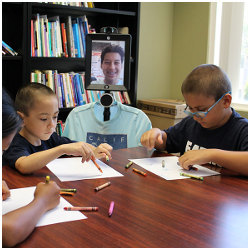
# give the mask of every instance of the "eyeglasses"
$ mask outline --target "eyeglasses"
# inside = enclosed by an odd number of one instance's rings
[[[197,118],[201,118],[202,119],[206,117],[209,111],[211,111],[214,106],[215,108],[215,106],[225,95],[230,94],[231,94],[231,91],[228,92],[222,95],[222,97],[217,101],[209,108],[208,109],[206,112],[201,111],[193,112],[192,112],[186,109],[188,109],[188,107],[187,105],[184,111],[184,113],[191,117],[196,116]]]

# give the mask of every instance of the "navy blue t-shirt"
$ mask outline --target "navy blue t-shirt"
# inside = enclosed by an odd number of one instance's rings
[[[164,130],[167,134],[166,148],[167,152],[171,153],[175,153],[180,152],[182,156],[188,150],[206,149],[213,148],[224,150],[233,151],[248,151],[248,120],[242,117],[232,108],[232,114],[228,122],[221,127],[212,130],[204,128],[197,122],[191,117],[187,117],[177,124],[171,127],[166,130]]]
[[[29,142],[22,136],[18,133],[14,138],[8,149],[4,153],[2,159],[3,157],[3,165],[7,165],[12,167],[15,168],[15,164],[16,160],[23,156],[27,156],[34,153],[53,148],[60,145],[74,142],[66,137],[62,137],[60,136],[55,132],[54,132],[49,139],[50,140],[42,141],[40,146],[35,146],[33,145]]]

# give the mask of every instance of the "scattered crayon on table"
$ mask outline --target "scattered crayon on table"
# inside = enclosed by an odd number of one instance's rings
[[[111,182],[106,182],[108,183],[105,183],[95,188],[95,191],[98,191],[104,188],[109,186],[110,184],[111,186]]]
[[[127,169],[134,163],[131,161],[125,165],[126,170]]]
[[[162,167],[165,168],[165,160],[162,160]]]
[[[77,191],[77,189],[72,188],[74,189],[70,188],[69,189],[67,188],[61,188],[60,191],[65,192],[71,192],[76,193]]]
[[[110,218],[112,216],[114,208],[114,201],[111,201],[109,208],[108,214]]]
[[[203,177],[198,176],[185,173],[181,172],[180,175],[183,176],[184,176],[197,179],[202,180],[203,180]]]
[[[64,207],[64,210],[69,211],[98,211],[99,208],[97,207]]]
[[[146,177],[147,175],[148,174],[135,168],[133,168],[133,171],[142,175]]]

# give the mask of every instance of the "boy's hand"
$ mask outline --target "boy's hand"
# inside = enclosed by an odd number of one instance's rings
[[[105,158],[107,155],[109,159],[113,159],[111,157],[111,153],[110,153],[113,149],[111,145],[110,147],[110,145],[106,143],[103,143],[101,144],[93,150],[94,152],[94,154],[97,159],[104,158]]]
[[[87,143],[81,142],[77,142],[75,143],[63,144],[64,149],[65,153],[65,154],[75,156],[81,156],[82,158],[82,162],[89,161],[94,154],[94,153]]]
[[[10,195],[10,191],[5,181],[2,181],[2,200],[6,200]]]
[[[154,148],[156,144],[161,145],[163,144],[162,131],[160,129],[156,128],[152,128],[152,129],[144,133],[141,137],[141,144],[145,147],[150,150]]]
[[[187,170],[189,170],[192,165],[196,164],[200,165],[205,164],[211,161],[210,159],[209,152],[211,152],[207,149],[202,149],[200,150],[191,150],[186,152],[179,158],[179,162],[181,167]]]
[[[48,182],[50,183],[44,183],[42,182],[37,184],[37,186],[34,195],[34,199],[41,200],[42,200],[42,204],[45,206],[45,210],[47,211],[55,207],[59,204],[60,200],[60,189],[57,184],[53,181]]]

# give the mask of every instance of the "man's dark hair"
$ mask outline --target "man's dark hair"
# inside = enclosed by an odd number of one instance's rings
[[[103,62],[104,58],[107,53],[119,53],[121,58],[121,63],[123,63],[124,59],[124,51],[120,46],[116,45],[110,45],[106,47],[105,47],[102,52],[101,57],[101,65]]]

